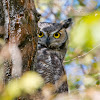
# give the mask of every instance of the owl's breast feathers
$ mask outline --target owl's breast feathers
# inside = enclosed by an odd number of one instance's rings
[[[56,51],[45,48],[41,48],[43,49],[38,50],[37,57],[37,64],[35,70],[37,72],[44,78],[45,83],[50,83],[55,84],[65,73],[63,66],[63,65],[62,61],[63,62],[62,58],[63,60],[63,55],[59,54],[61,53],[57,51],[56,53]],[[61,84],[63,85],[61,86],[60,87],[57,91],[58,92],[63,92],[68,91],[67,81]]]

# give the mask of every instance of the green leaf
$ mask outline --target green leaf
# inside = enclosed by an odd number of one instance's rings
[[[84,50],[88,48],[89,48],[89,49],[94,47],[95,46],[100,43],[100,12],[98,11],[95,12],[90,14],[90,15],[82,17],[78,22],[73,25],[73,28],[71,32],[71,38],[70,42],[71,46],[75,48],[78,47]]]

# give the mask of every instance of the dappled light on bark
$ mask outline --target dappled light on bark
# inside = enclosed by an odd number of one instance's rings
[[[35,8],[34,1],[32,0],[0,0],[0,38],[1,36],[0,41],[0,72],[2,72],[0,76],[0,80],[2,84],[0,86],[4,83],[5,84],[9,83],[10,80],[14,78],[20,78],[23,73],[24,75],[24,72],[32,70],[34,66],[34,62],[37,59],[35,59],[37,47],[37,34],[39,30],[37,26],[37,23],[39,19],[40,14],[38,14]],[[14,99],[16,97],[15,95]],[[17,88],[19,88],[18,86]],[[9,100],[11,100],[10,98]]]
[[[4,32],[0,32],[0,34],[4,35],[4,40],[5,38],[6,43],[9,47],[8,50],[10,54],[10,56],[11,62],[8,61],[7,65],[5,62],[6,69],[8,70],[12,70],[6,75],[13,75],[10,77],[16,77],[21,76],[22,72],[24,72],[33,68],[30,68],[33,66],[34,62],[34,58],[36,54],[37,40],[37,34],[39,30],[38,31],[37,22],[39,20],[39,16],[40,16],[36,11],[34,4],[35,3],[31,0],[2,0],[2,5],[0,7],[3,7],[3,11],[4,11],[2,14],[3,18],[1,19],[4,19],[5,23],[2,22],[4,25],[1,26],[2,30],[4,29]],[[6,77],[6,79],[9,79],[9,77]],[[8,63],[12,63],[10,64],[12,65],[8,64]]]

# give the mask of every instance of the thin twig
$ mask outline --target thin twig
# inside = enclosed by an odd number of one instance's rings
[[[95,49],[100,46],[100,44],[98,44],[98,45],[94,47],[94,48],[80,56],[78,56],[69,60],[65,61],[64,62],[64,63],[76,60],[76,59],[84,57],[88,54]]]

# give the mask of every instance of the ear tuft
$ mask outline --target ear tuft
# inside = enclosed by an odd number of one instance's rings
[[[68,18],[69,19],[62,21],[64,22],[60,22],[62,23],[62,28],[68,28],[72,23],[72,18]]]

